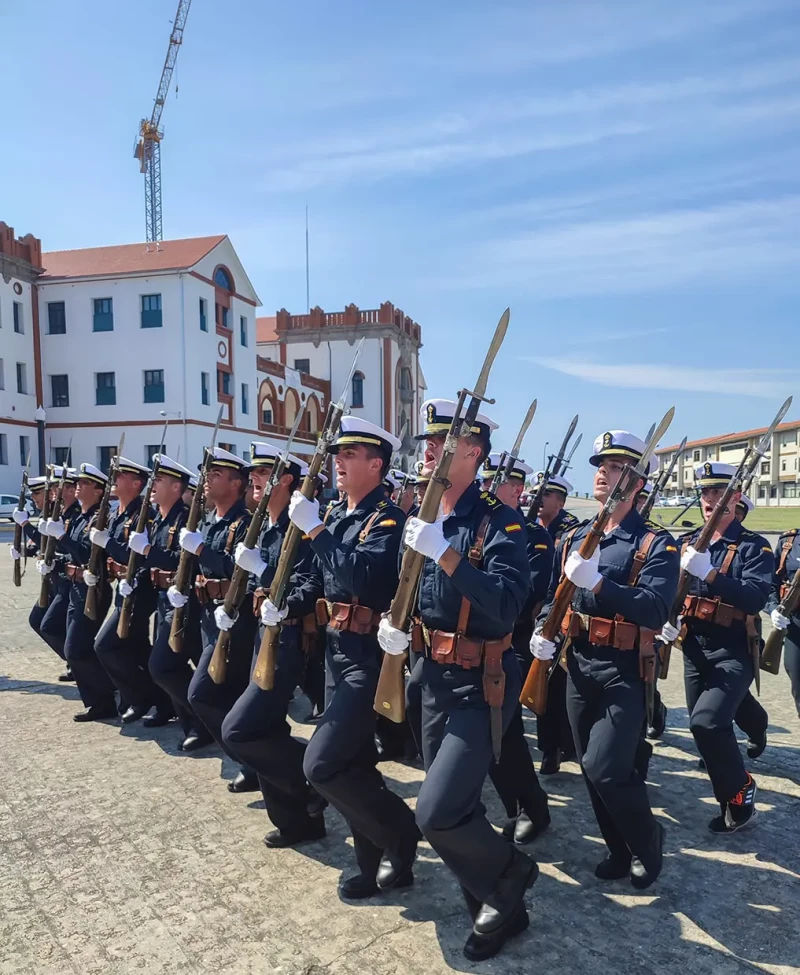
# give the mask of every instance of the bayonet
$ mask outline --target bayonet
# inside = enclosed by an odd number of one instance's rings
[[[580,416],[576,414],[571,422],[557,455],[553,463],[553,467],[551,472],[551,476],[556,476],[562,472],[561,463],[563,462],[565,453],[570,440],[574,433]],[[570,458],[581,438],[579,437],[570,454]]]
[[[522,444],[533,419],[537,408],[537,399],[534,399],[529,407],[512,448],[510,452],[503,452],[500,459],[489,489],[491,493],[495,493],[500,486],[508,480],[518,459]]]

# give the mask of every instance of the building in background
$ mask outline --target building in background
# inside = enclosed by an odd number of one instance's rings
[[[419,360],[422,339],[420,326],[388,301],[377,309],[361,310],[353,303],[342,312],[326,313],[318,307],[303,315],[292,315],[283,308],[274,316],[257,319],[257,345],[261,366],[278,363],[292,379],[286,388],[291,402],[269,381],[262,382],[259,392],[259,408],[261,413],[286,426],[298,405],[289,390],[315,376],[328,382],[331,395],[338,398],[347,379],[357,342],[364,336],[365,343],[349,392],[349,407],[353,415],[362,417],[398,435],[405,432],[399,465],[407,470],[417,445],[413,438],[419,428],[419,413],[426,387]]]
[[[16,239],[13,229],[0,220],[0,493],[18,494],[22,473],[30,453],[33,474],[39,471],[39,451],[36,414],[41,400],[41,374],[39,369],[36,291],[36,282],[42,271],[41,241],[31,234]]]
[[[800,506],[800,420],[779,424],[773,436],[770,449],[760,461],[750,493],[752,500],[760,506]],[[756,446],[767,430],[763,427],[689,442],[665,492],[665,496],[690,496],[694,490],[694,469],[697,464],[712,460],[738,466],[749,446]],[[669,464],[677,449],[677,445],[655,451],[660,465]]]

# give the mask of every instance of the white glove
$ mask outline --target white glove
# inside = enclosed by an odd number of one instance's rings
[[[66,528],[62,519],[49,519],[47,527],[47,535],[59,539],[66,533]]]
[[[88,569],[84,571],[83,576],[83,580],[86,585],[90,587],[96,586],[98,582],[98,576],[92,573]]]
[[[137,585],[137,580],[134,578],[133,584],[129,584],[125,579],[120,580],[118,584],[118,590],[124,599],[125,598],[130,597],[133,593]]]
[[[674,626],[668,621],[664,624],[659,635],[663,642],[670,644],[674,643],[678,638],[682,625],[682,617],[678,616]]]
[[[307,535],[322,524],[319,514],[319,501],[306,499],[299,491],[294,491],[288,507],[288,514],[291,521]]]
[[[53,570],[53,566],[48,564],[42,559],[38,559],[36,562],[36,566],[37,570],[42,576],[46,576],[50,574]]]
[[[202,532],[197,531],[191,532],[185,528],[181,528],[179,540],[181,547],[194,555],[204,543]]]
[[[18,509],[14,509],[12,514],[13,520],[17,525],[22,526],[29,522],[29,517],[27,511]]]
[[[400,655],[406,652],[410,643],[410,636],[405,632],[392,626],[388,619],[389,618],[383,617],[380,622],[377,635],[379,644],[383,651],[391,655]]]
[[[568,557],[564,569],[566,577],[578,588],[589,590],[593,590],[603,578],[598,568],[600,554],[597,548],[589,559],[585,559],[577,552],[572,552]]]
[[[267,596],[262,603],[260,611],[260,617],[262,622],[267,626],[277,626],[288,616],[288,605],[279,610]]]
[[[49,518],[40,518],[38,525],[38,529],[39,533],[43,538],[47,536],[47,530],[50,520]]]
[[[770,617],[774,628],[782,631],[788,629],[791,622],[791,619],[785,616],[776,608],[771,612]]]
[[[90,529],[90,540],[92,544],[103,549],[106,548],[110,535],[109,531],[105,529],[99,529],[94,527]]]
[[[11,558],[16,561],[20,560],[21,556],[19,551],[12,545],[10,548]]]
[[[189,601],[189,597],[180,593],[175,586],[171,586],[167,591],[167,597],[170,603],[173,608],[180,608],[185,606]]]
[[[711,558],[710,551],[698,552],[693,546],[689,546],[681,559],[681,569],[698,579],[705,580],[708,576],[712,569]]]
[[[546,661],[553,659],[557,649],[556,642],[545,639],[540,633],[536,632],[532,635],[530,642],[530,649],[535,659]]]
[[[259,578],[267,568],[267,564],[261,557],[259,551],[253,548],[247,548],[243,542],[239,542],[235,549],[235,559],[236,565]]]
[[[441,523],[436,522],[429,524],[416,517],[412,517],[407,521],[404,532],[404,542],[410,548],[436,562],[440,560],[450,546],[444,537]]]
[[[225,612],[223,606],[219,606],[215,609],[214,616],[217,627],[222,631],[229,631],[233,627],[238,615],[231,617]]]
[[[134,531],[129,534],[128,543],[130,550],[139,555],[144,556],[147,548],[150,544],[147,532],[138,532]]]

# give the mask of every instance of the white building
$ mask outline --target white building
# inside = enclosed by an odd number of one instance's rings
[[[164,451],[190,466],[199,463],[221,406],[223,411],[218,444],[244,455],[251,440],[264,437],[283,442],[283,422],[266,423],[259,407],[259,388],[265,379],[257,362],[255,312],[260,302],[227,235],[209,237],[45,253],[41,258],[45,270],[38,280],[38,313],[40,325],[43,393],[53,460],[63,460],[71,440],[73,462],[90,461],[105,470],[124,431],[126,456],[144,462],[157,450],[166,414],[170,422]],[[312,399],[311,422],[327,407],[327,383],[293,383],[298,400]],[[309,453],[315,440],[308,419],[299,451]],[[287,391],[286,377],[281,373],[265,377]]]
[[[308,374],[328,380],[332,397],[338,398],[349,373],[356,345],[363,335],[366,339],[349,394],[349,407],[353,415],[361,416],[398,435],[407,427],[401,464],[408,464],[416,446],[411,437],[418,432],[420,407],[425,398],[426,384],[418,361],[421,344],[421,327],[389,302],[384,302],[379,309],[361,310],[352,303],[343,312],[325,313],[318,306],[305,315],[290,315],[284,308],[274,316],[257,319],[257,345],[260,355],[296,372],[305,381]],[[260,409],[278,417],[283,415],[285,408],[277,391],[264,383],[259,394]]]
[[[14,230],[0,220],[0,493],[18,494],[22,473],[30,453],[32,473],[38,473],[40,468],[36,417],[37,406],[41,396],[41,377],[37,369],[38,332],[36,319],[35,282],[41,271],[41,242],[31,235],[15,240]]]

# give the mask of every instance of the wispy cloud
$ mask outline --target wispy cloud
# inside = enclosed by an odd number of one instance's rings
[[[721,394],[765,398],[774,398],[796,385],[796,372],[787,369],[739,368],[699,368],[691,366],[632,362],[604,364],[577,358],[524,356],[523,358],[540,366],[582,380],[616,388],[669,390],[701,394]]]

